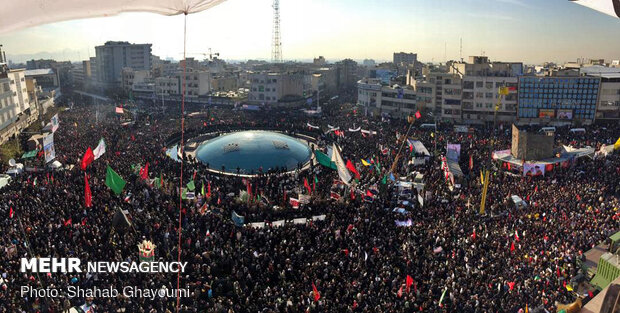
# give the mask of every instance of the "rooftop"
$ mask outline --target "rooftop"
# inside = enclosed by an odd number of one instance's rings
[[[26,70],[25,72],[25,76],[32,76],[49,75],[53,75],[55,74],[53,70],[49,68],[47,69],[40,69]]]

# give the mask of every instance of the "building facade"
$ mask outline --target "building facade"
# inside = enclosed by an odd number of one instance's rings
[[[249,77],[251,82],[250,91],[248,95],[248,102],[256,104],[276,104],[284,98],[287,97],[292,98],[296,97],[298,98],[303,97],[306,83],[306,79],[302,73],[263,73],[251,73]]]
[[[151,44],[131,44],[128,42],[108,41],[103,45],[95,47],[96,55],[96,67],[97,81],[104,87],[121,87],[121,75],[122,69],[128,67],[137,71],[142,70],[150,71],[152,66],[151,55]]]
[[[597,77],[552,77],[523,76],[519,78],[519,97],[518,116],[520,124],[527,123],[531,123],[546,122],[550,124],[571,124],[577,121],[588,125],[594,121],[601,79]]]
[[[416,102],[416,91],[412,88],[408,86],[398,86],[400,85],[387,86],[382,84],[380,79],[372,78],[366,78],[358,81],[358,105],[364,107],[365,113],[372,114],[381,114],[386,113],[393,117],[398,117],[402,118],[414,114],[419,109]]]

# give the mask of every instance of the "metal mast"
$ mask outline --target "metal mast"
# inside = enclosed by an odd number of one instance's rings
[[[271,57],[273,63],[282,63],[282,55],[280,37],[280,25],[279,4],[279,0],[273,0],[273,8],[274,12],[273,23],[272,46],[272,59]]]

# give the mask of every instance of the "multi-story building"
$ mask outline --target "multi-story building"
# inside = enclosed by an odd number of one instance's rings
[[[155,78],[155,88],[156,96],[159,97],[163,96],[180,95],[181,93],[181,85],[180,76],[178,77],[159,77]]]
[[[490,123],[496,121],[500,123],[509,123],[516,120],[518,76],[523,74],[523,64],[518,62],[490,62],[486,56],[471,56],[468,63],[462,62],[449,62],[448,69],[450,73],[458,75],[462,78],[461,119],[467,123]],[[499,91],[501,87],[506,87],[510,90],[508,95],[502,96]],[[496,107],[500,96],[502,97],[501,102],[497,110]],[[447,108],[442,108],[442,116]]]
[[[588,67],[583,67],[580,74],[583,76],[595,77],[599,77],[601,80],[599,96],[597,102],[597,108],[595,116],[595,122],[616,121],[620,120],[620,68],[597,66],[590,66]]]
[[[409,86],[403,86],[395,85],[389,86],[382,84],[381,80],[376,78],[366,78],[358,81],[358,105],[364,107],[365,111],[370,114],[381,114],[386,113],[393,117],[405,117],[414,114],[418,109],[416,102],[416,93],[414,89]]]
[[[151,44],[130,44],[129,42],[109,41],[103,45],[95,47],[96,55],[97,81],[104,87],[112,87],[121,85],[121,75],[122,69],[128,67],[137,71],[142,70],[151,71]]]
[[[414,73],[415,69],[408,69],[407,84],[413,86],[416,92],[416,97],[417,104],[421,111],[426,112],[433,112],[433,116],[447,120],[456,121],[461,121],[461,115],[462,80],[459,75],[437,71],[427,71],[422,79],[415,79]]]
[[[587,125],[594,121],[601,79],[600,77],[559,76],[521,76],[519,80],[519,100],[518,115],[520,124],[545,122],[551,124],[570,124],[577,120]]]
[[[9,69],[5,63],[1,63],[4,58],[0,58],[0,143],[3,143],[13,136],[17,135],[25,128],[29,126],[35,118],[36,110],[31,110],[31,102],[27,87],[27,81],[24,73],[25,69]]]
[[[272,73],[262,72],[260,73],[251,73],[250,76],[251,85],[248,100],[250,103],[263,104],[276,104],[284,98],[298,98],[303,97],[306,84],[305,77],[302,73]]]
[[[239,89],[239,83],[238,85],[239,80],[236,75],[218,75],[211,78],[211,91],[233,91]]]
[[[317,57],[319,58],[314,58],[313,61],[313,65],[316,66],[322,66],[326,65],[326,61],[324,57],[322,56]]]
[[[191,97],[196,97],[208,94],[211,90],[210,73],[206,71],[196,71],[188,69],[186,71],[186,82],[186,96]],[[183,83],[182,79],[183,71],[177,74],[180,78],[181,84]]]
[[[134,83],[138,83],[143,82],[150,77],[151,72],[147,70],[135,70],[132,68],[123,68],[121,72],[121,87],[127,91],[132,90]]]
[[[393,63],[398,66],[399,65],[415,65],[417,61],[417,53],[410,53],[400,52],[396,53],[396,51],[393,55]]]
[[[52,68],[45,69],[34,69],[25,71],[25,77],[36,79],[37,84],[44,89],[51,90],[55,89],[59,87],[59,80],[58,75]]]
[[[354,88],[358,80],[357,75],[358,71],[356,62],[350,59],[346,59],[336,63],[335,65],[337,72],[337,84],[338,88]]]

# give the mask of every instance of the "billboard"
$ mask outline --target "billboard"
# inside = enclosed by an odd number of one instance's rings
[[[44,150],[45,160],[46,163],[52,161],[55,157],[55,151],[54,144],[53,133],[50,134],[44,138],[43,143]]]
[[[569,109],[559,109],[558,112],[557,118],[560,119],[564,119],[571,120],[573,117],[573,111]]]
[[[548,118],[553,118],[555,115],[555,110],[551,109],[540,109],[539,112],[539,118],[550,117]]]

